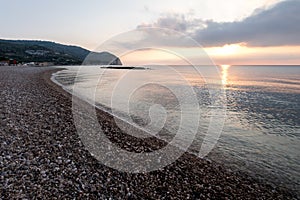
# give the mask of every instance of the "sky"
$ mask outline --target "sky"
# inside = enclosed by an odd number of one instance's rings
[[[185,51],[185,55],[195,56],[198,48],[203,48],[215,64],[228,64],[232,65],[245,64],[300,64],[300,14],[300,0],[253,0],[249,1],[233,0],[222,1],[218,0],[129,0],[116,1],[92,0],[87,1],[79,0],[75,1],[67,0],[0,0],[1,9],[0,16],[0,39],[22,39],[55,41],[59,43],[77,45],[92,50],[97,50],[102,44],[112,40],[116,40],[129,31],[136,32],[144,32],[144,38],[148,28],[160,28],[173,30],[193,39],[199,46],[197,47],[178,43],[182,38],[178,38],[168,44],[163,41],[165,34],[173,34],[163,32],[160,36],[152,37],[150,42],[163,49],[167,45],[167,49],[181,48],[181,52]],[[151,51],[143,50],[138,53],[126,54],[122,60],[127,64],[141,64],[144,57],[146,62],[152,59],[159,63],[158,57],[164,60],[163,55],[159,56]],[[150,44],[143,38],[137,39],[133,33],[127,40],[131,39],[141,47]],[[129,45],[131,50],[135,45],[122,43],[122,48]],[[133,55],[137,55],[140,59],[135,59]]]

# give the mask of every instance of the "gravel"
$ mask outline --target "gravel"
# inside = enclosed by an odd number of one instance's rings
[[[297,196],[282,188],[275,187],[249,177],[245,174],[238,174],[230,171],[210,161],[201,159],[186,153],[175,162],[162,169],[147,173],[132,174],[118,171],[101,164],[86,150],[77,134],[73,120],[71,96],[50,81],[50,75],[57,69],[51,68],[19,67],[0,67],[0,146],[0,199],[31,199],[35,198],[48,199],[72,199],[76,198],[91,199],[297,199]],[[144,140],[135,138],[121,132],[115,125],[112,117],[98,109],[99,124],[105,128],[107,137],[117,145],[129,151],[142,152],[148,152],[164,147],[165,143],[157,139],[152,138]]]

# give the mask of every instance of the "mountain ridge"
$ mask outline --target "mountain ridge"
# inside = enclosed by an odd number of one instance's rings
[[[114,55],[108,52],[93,52],[83,48],[79,46],[62,44],[50,41],[32,40],[10,40],[0,39],[0,61],[7,60],[15,60],[19,63],[36,62],[50,62],[56,65],[80,65],[85,61],[86,57],[92,54],[93,62],[86,62],[95,65],[123,65],[120,59]]]

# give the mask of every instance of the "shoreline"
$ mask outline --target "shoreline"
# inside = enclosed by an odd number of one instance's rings
[[[287,189],[273,188],[272,186],[242,175],[231,172],[211,162],[186,153],[175,162],[160,170],[148,173],[132,174],[121,172],[105,166],[100,163],[85,149],[76,132],[72,117],[72,96],[59,86],[50,80],[52,73],[59,70],[55,68],[5,67],[0,67],[1,85],[4,89],[1,96],[1,103],[2,119],[0,131],[2,160],[0,160],[2,170],[0,178],[2,186],[0,190],[4,198],[57,197],[72,198],[76,197],[95,198],[131,198],[135,199],[146,198],[191,198],[230,199],[234,198],[247,199],[267,198],[278,199],[288,199],[297,198],[295,194],[291,194]],[[138,139],[121,132],[115,124],[112,116],[105,112],[98,109],[97,114],[100,125],[108,130],[106,134],[110,140],[119,146],[130,151],[142,152],[153,151],[166,145],[165,142],[152,138],[144,140]],[[88,103],[80,101],[88,107]]]

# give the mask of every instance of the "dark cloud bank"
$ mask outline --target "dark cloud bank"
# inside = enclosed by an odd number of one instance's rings
[[[212,21],[204,21],[200,19],[187,20],[184,15],[172,14],[174,15],[169,15],[159,18],[154,24],[141,25],[137,27],[153,27],[170,28],[190,35],[203,46],[222,46],[226,44],[245,43],[249,46],[270,46],[293,45],[300,45],[300,0],[291,0],[279,3],[269,9],[256,11],[254,14],[241,21],[233,22],[220,23]]]

